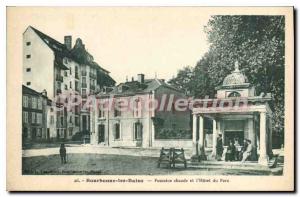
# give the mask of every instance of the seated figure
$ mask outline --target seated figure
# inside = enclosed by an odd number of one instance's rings
[[[245,151],[243,152],[243,156],[242,160],[243,164],[247,159],[251,158],[253,149],[253,147],[251,143],[251,140],[247,139],[246,142],[247,140],[247,147]]]
[[[235,155],[236,149],[232,141],[230,141],[230,143],[227,149],[225,156],[225,161],[234,161],[235,159]]]

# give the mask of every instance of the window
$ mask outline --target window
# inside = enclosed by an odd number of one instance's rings
[[[23,121],[24,123],[28,123],[28,112],[23,112]]]
[[[35,112],[32,112],[31,115],[31,123],[36,123],[36,117]]]
[[[79,91],[79,84],[76,80],[75,83],[75,91]]]
[[[73,122],[73,117],[71,116],[70,115],[69,122],[70,123],[72,124]]]
[[[52,114],[50,117],[50,124],[54,124],[54,116]]]
[[[28,107],[28,97],[27,96],[23,96],[23,107]]]
[[[29,46],[31,45],[31,42],[26,42],[26,45]]]
[[[86,77],[82,77],[82,83],[86,84]]]
[[[29,86],[31,85],[31,82],[27,82],[26,85]]]
[[[134,101],[133,112],[134,117],[136,117],[136,118],[141,116],[141,103],[139,99],[137,99]]]
[[[37,130],[37,137],[42,137],[42,129],[40,128],[38,129]]]
[[[114,126],[114,138],[115,140],[119,140],[120,138],[120,124],[118,123],[117,122]]]
[[[134,139],[137,140],[141,140],[142,138],[142,124],[138,122],[136,123],[134,123]]]
[[[72,89],[72,82],[70,82],[69,87],[70,85],[70,89]]]
[[[67,77],[68,75],[67,71],[64,71],[64,76]]]
[[[121,115],[121,109],[120,111],[121,105],[120,107],[119,103],[117,103],[114,110],[114,117],[120,117]]]
[[[79,126],[79,117],[75,117],[75,126]]]
[[[69,128],[69,136],[72,136],[73,135],[72,128]]]
[[[40,98],[38,98],[38,109],[42,110],[42,99]]]
[[[26,55],[26,58],[29,59],[31,58],[31,55]]]
[[[70,68],[69,70],[69,74],[72,75],[72,69]]]
[[[36,97],[32,97],[32,108],[35,109],[37,108],[37,98]]]
[[[87,92],[86,94],[86,89],[82,89],[82,95],[85,96],[86,96]]]
[[[68,87],[65,83],[64,88],[66,90],[68,90]]]
[[[36,123],[38,124],[42,124],[42,114],[40,113],[36,113]]]
[[[241,96],[240,93],[236,92],[232,92],[227,96],[230,97],[240,97]]]
[[[121,111],[119,109],[115,108],[114,111],[114,117],[120,117],[121,115]]]
[[[102,105],[100,105],[99,108],[99,115],[98,113],[99,118],[104,118],[105,116],[104,106]]]
[[[31,72],[31,68],[26,68],[26,72]]]
[[[63,125],[63,117],[60,117],[60,124],[63,128],[64,123]]]

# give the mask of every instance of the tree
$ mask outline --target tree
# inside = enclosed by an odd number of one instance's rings
[[[273,131],[282,134],[284,130],[284,68],[285,54],[284,56],[285,42],[284,37],[285,21],[284,16],[213,16],[209,21],[207,25],[204,29],[207,35],[208,41],[210,45],[208,52],[202,57],[193,70],[194,71],[193,78],[189,80],[195,84],[187,86],[192,94],[197,97],[204,97],[205,95],[214,96],[214,88],[222,84],[224,77],[230,73],[234,68],[234,63],[237,59],[240,65],[240,69],[248,78],[250,83],[256,87],[257,94],[264,92],[271,92],[273,101],[272,107],[274,111],[273,122]],[[182,79],[177,79],[178,75],[173,81],[177,81],[177,87]]]

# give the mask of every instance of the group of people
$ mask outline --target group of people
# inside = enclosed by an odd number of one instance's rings
[[[239,139],[238,138],[234,138],[234,140],[230,140],[229,144],[225,153],[225,161],[240,161],[244,162],[251,157],[253,150],[253,146],[251,142],[251,140],[247,139],[244,140],[244,143],[242,147],[239,143]],[[220,161],[222,160],[223,152],[224,151],[223,144],[222,134],[219,134],[218,138],[217,138],[216,157],[217,160]]]

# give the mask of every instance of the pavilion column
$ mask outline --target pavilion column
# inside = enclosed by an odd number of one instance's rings
[[[266,132],[267,134],[266,127],[266,112],[261,112],[260,115],[260,152],[259,161],[258,159],[259,164],[267,166],[268,164],[267,147],[267,137]]]
[[[249,118],[248,121],[249,136],[249,140],[250,139],[253,146],[253,159],[257,160],[257,145],[256,140],[257,140],[255,127],[254,118]]]
[[[217,120],[215,119],[213,119],[213,145],[212,156],[211,154],[212,158],[215,158],[216,154],[217,140],[217,134],[218,136],[217,131]]]
[[[269,151],[268,152],[269,156],[273,157],[271,156],[273,156],[272,145],[272,118],[273,117],[269,116],[269,123],[268,128],[269,126],[268,131],[269,129],[269,133],[268,140],[269,138],[268,143],[268,147]]]
[[[204,125],[204,120],[203,116],[200,115],[199,118],[199,152],[200,156],[199,154],[201,160],[206,160],[205,149],[205,140]]]
[[[197,115],[194,114],[193,117],[193,128],[192,133],[193,131],[192,136],[192,157],[197,157],[198,155],[197,137]]]

